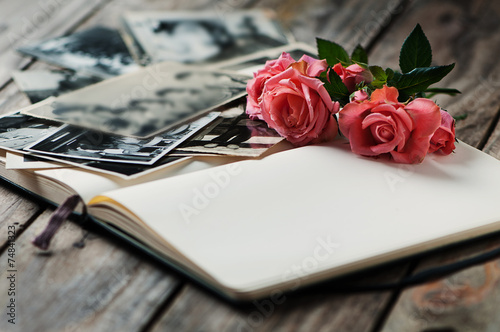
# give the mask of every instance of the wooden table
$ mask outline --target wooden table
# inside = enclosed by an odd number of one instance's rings
[[[228,304],[126,245],[100,233],[85,231],[74,223],[66,223],[53,242],[50,253],[40,253],[29,241],[43,229],[53,208],[35,201],[2,181],[0,187],[0,271],[6,271],[8,226],[16,224],[17,302],[17,325],[8,324],[6,315],[7,281],[4,273],[0,282],[0,331],[405,331],[499,331],[500,269],[499,259],[464,270],[447,278],[408,289],[376,292],[341,293],[316,290],[286,296],[283,302],[271,306],[266,302],[254,302],[243,308]],[[18,55],[14,49],[27,42],[66,34],[96,25],[118,26],[118,18],[123,11],[152,9],[217,10],[222,12],[254,7],[269,7],[274,9],[285,26],[292,31],[296,39],[313,45],[316,36],[336,41],[352,50],[358,42],[369,50],[370,63],[397,68],[400,44],[417,22],[421,24],[433,46],[435,64],[456,63],[456,68],[439,86],[457,88],[463,92],[459,97],[438,97],[439,104],[454,115],[468,115],[456,124],[458,138],[500,159],[500,60],[500,1],[470,1],[390,0],[386,1],[338,0],[279,1],[223,0],[210,1],[110,0],[3,0],[0,4],[0,112],[4,113],[30,104],[11,81],[11,72],[16,69],[48,68],[46,64]],[[500,246],[500,235],[404,261],[378,270],[359,273],[350,280],[360,285],[398,280],[428,267],[459,260]],[[73,246],[83,239],[84,246]]]

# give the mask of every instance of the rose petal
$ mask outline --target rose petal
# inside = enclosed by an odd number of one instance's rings
[[[309,76],[316,77],[326,70],[328,66],[326,60],[319,60],[311,57],[307,55],[303,55],[300,59],[299,61],[305,61],[308,65],[308,67],[306,73]]]
[[[339,128],[345,137],[350,137],[350,130],[359,123],[360,126],[362,121],[357,121],[361,118],[364,118],[374,106],[374,104],[367,102],[362,103],[350,103],[346,105],[343,109],[339,111]]]
[[[371,98],[371,102],[376,103],[398,103],[398,97],[399,93],[397,89],[394,87],[389,87],[384,85],[381,89],[377,89],[372,93]]]
[[[418,98],[406,105],[405,109],[412,118],[415,126],[403,150],[393,151],[390,153],[396,162],[405,163],[418,163],[422,162],[429,149],[431,137],[438,128],[441,121],[440,108],[435,103],[428,99]]]

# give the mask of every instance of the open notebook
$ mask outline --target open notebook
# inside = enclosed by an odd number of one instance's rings
[[[421,165],[405,165],[353,155],[344,139],[338,139],[332,143],[292,149],[272,154],[262,159],[240,161],[214,167],[208,160],[194,160],[141,181],[122,183],[112,178],[77,169],[52,169],[32,172],[24,170],[0,170],[3,177],[55,202],[72,192],[79,193],[88,203],[90,213],[96,218],[111,224],[134,237],[186,273],[231,298],[245,300],[266,296],[275,292],[286,291],[419,252],[500,229],[500,211],[496,205],[500,194],[500,162],[460,141],[455,153],[449,156],[429,155]]]

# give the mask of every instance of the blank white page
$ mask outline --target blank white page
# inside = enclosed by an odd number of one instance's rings
[[[338,140],[330,144],[304,147],[274,154],[261,160],[249,160],[111,192],[106,195],[126,206],[192,261],[233,292],[244,293],[281,286],[290,288],[351,271],[455,241],[485,233],[500,228],[500,210],[497,206],[500,195],[500,162],[460,141],[455,153],[448,156],[428,155],[421,165],[407,165],[357,156],[351,152],[345,141]]]

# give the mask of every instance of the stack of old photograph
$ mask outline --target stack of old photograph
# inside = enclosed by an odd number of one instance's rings
[[[99,26],[58,37],[30,43],[19,48],[18,52],[50,64],[54,69],[17,71],[13,75],[14,81],[30,100],[32,105],[20,111],[0,117],[0,148],[8,151],[6,168],[25,168],[80,167],[117,176],[126,179],[135,178],[197,156],[234,156],[252,158],[260,156],[283,139],[263,122],[250,120],[245,112],[247,82],[255,71],[263,67],[266,61],[278,57],[284,50],[297,59],[304,53],[313,56],[314,50],[310,46],[295,42],[276,20],[272,11],[264,10],[227,12],[223,17],[215,13],[175,12],[130,12],[122,14],[120,29]]]

